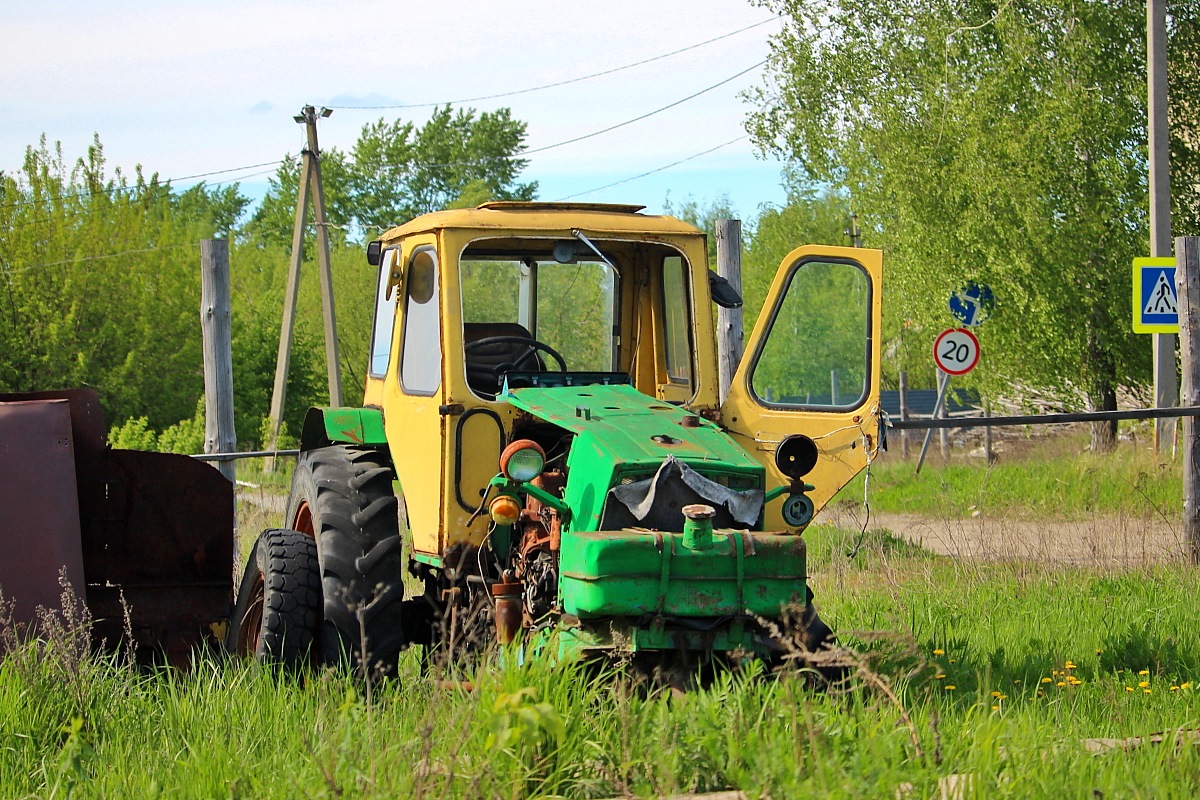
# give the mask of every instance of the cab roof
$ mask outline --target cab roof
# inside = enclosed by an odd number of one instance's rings
[[[590,203],[491,201],[472,209],[445,210],[425,214],[385,232],[381,238],[386,241],[417,233],[423,233],[441,229],[485,229],[559,232],[573,228],[616,233],[682,234],[693,235],[701,233],[696,227],[670,216],[648,215],[640,213],[645,207],[636,205]]]

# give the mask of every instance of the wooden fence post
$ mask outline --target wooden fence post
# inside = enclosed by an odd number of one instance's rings
[[[236,452],[236,438],[234,416],[231,338],[231,309],[228,241],[220,238],[201,241],[201,302],[200,306],[205,394],[205,435],[204,450],[206,454]],[[235,461],[222,461],[217,464],[219,470],[231,483],[235,482]],[[241,563],[235,520],[232,539],[235,580]],[[236,521],[236,494],[234,516]]]
[[[717,306],[717,336],[719,379],[719,400],[723,403],[728,394],[732,378],[742,355],[743,345],[743,316],[741,308],[729,309]],[[741,294],[742,289],[741,266],[741,220],[718,219],[716,225],[717,273],[728,281],[734,290]]]
[[[1200,345],[1200,237],[1177,237],[1174,243],[1176,259],[1176,281],[1180,328],[1180,346],[1182,373],[1181,406],[1194,406],[1200,403],[1200,361],[1197,350]],[[1192,564],[1200,563],[1200,454],[1200,430],[1195,417],[1189,416],[1183,418],[1183,525],[1189,548]]]
[[[201,241],[201,307],[200,312],[203,341],[203,360],[205,395],[205,439],[204,450],[206,454],[236,452],[236,437],[234,420],[231,337],[231,311],[228,242],[222,238]],[[235,476],[234,461],[219,462],[219,470],[232,482]]]

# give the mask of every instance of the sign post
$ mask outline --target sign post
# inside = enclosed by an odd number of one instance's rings
[[[980,355],[980,348],[978,340],[973,333],[964,328],[945,329],[936,337],[933,348],[933,357],[939,371],[939,390],[932,416],[936,419],[943,408],[950,381],[951,375],[960,376],[969,373],[978,363]],[[915,474],[919,474],[931,440],[932,429],[928,429],[920,452]]]

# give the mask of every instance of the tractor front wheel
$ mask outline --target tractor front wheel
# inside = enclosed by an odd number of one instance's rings
[[[254,656],[259,661],[295,670],[310,663],[312,643],[320,625],[322,610],[320,577],[315,544],[309,536],[292,530],[271,529],[260,534],[248,558],[226,644],[229,650],[244,657]]]
[[[290,525],[314,538],[321,571],[323,602],[323,622],[321,632],[321,655],[326,664],[349,662],[359,671],[394,676],[400,651],[405,642],[402,621],[403,587],[397,501],[392,488],[393,470],[383,454],[369,448],[335,445],[302,453],[294,473],[287,514]]]

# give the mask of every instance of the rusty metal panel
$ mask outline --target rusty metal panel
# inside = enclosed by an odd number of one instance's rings
[[[85,597],[84,574],[70,400],[57,399],[0,402],[0,523],[0,587],[6,599],[15,602],[15,620],[26,623],[34,620],[37,606],[59,608],[61,591],[59,576],[63,569],[77,596]]]
[[[96,639],[114,647],[124,638],[124,614],[128,611],[139,660],[162,660],[186,666],[196,645],[213,640],[212,624],[226,620],[233,600],[233,485],[216,470],[187,456],[107,449],[106,427],[97,393],[89,388],[0,395],[0,543],[6,553],[0,560],[0,586],[6,597],[18,596],[20,620],[29,621],[36,605],[59,605],[58,563],[66,563],[70,580],[92,614]],[[47,424],[51,414],[54,427],[41,434],[30,416]]]
[[[233,538],[234,514],[233,485],[210,465],[182,455],[111,449],[106,456],[105,504],[100,517],[89,520],[83,541],[89,591],[89,605],[95,619],[97,635],[112,642],[120,638],[122,617],[120,597],[123,591],[138,650],[145,657],[152,649],[166,654],[170,661],[186,664],[191,649],[211,636],[210,626],[229,617],[233,593]]]

